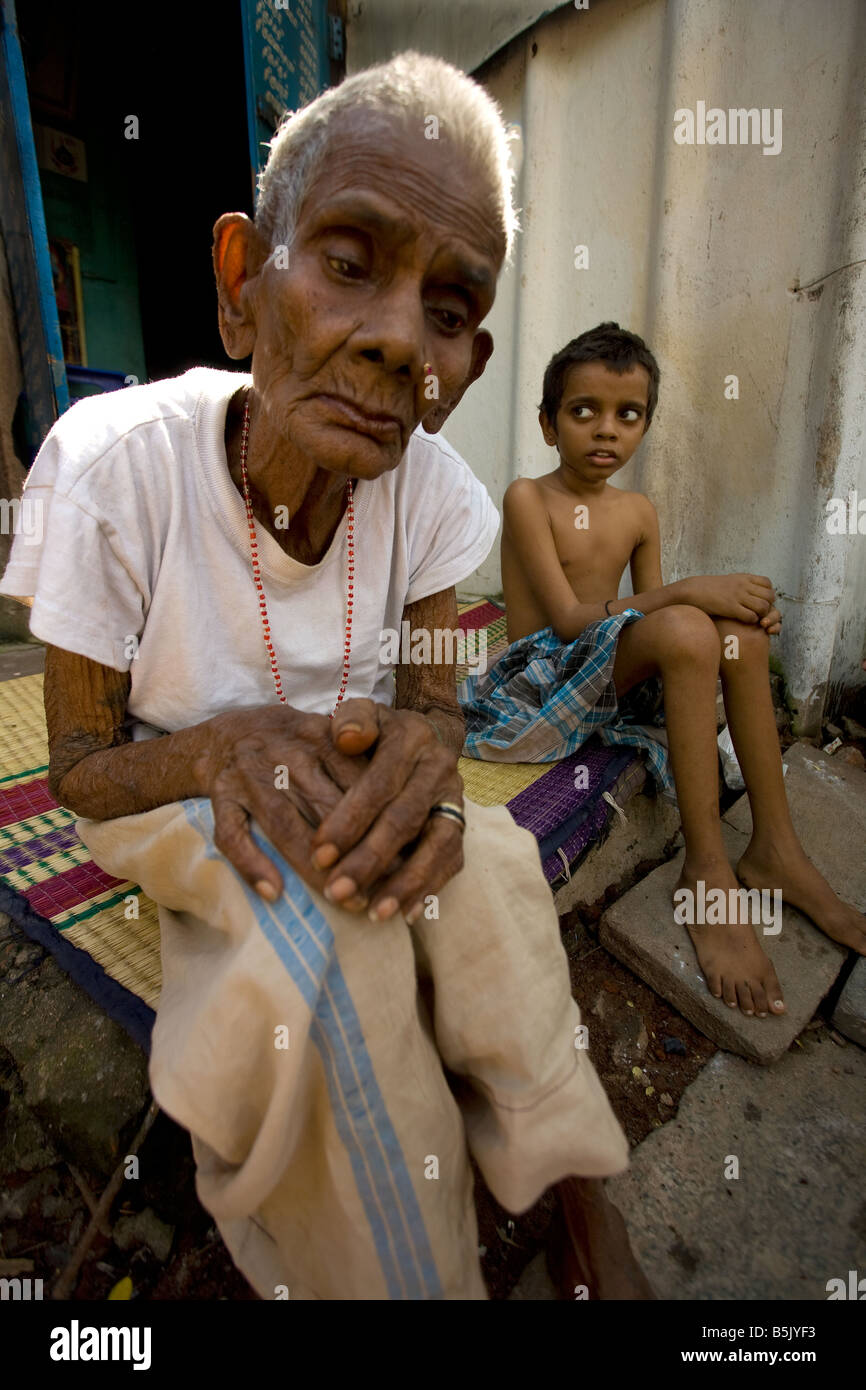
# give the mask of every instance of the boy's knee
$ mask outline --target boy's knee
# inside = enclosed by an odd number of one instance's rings
[[[648,616],[648,620],[654,618],[660,655],[670,658],[684,657],[692,662],[705,660],[709,663],[718,664],[720,652],[720,638],[712,619],[700,609],[690,605],[669,605]]]
[[[764,664],[768,662],[769,650],[767,634],[759,623],[750,624],[730,619],[716,619],[715,624],[721,643],[722,662],[725,667],[736,661],[749,662],[757,660]]]

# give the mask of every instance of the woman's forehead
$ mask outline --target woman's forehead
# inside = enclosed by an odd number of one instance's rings
[[[393,238],[416,236],[428,230],[449,228],[482,255],[500,261],[504,253],[504,237],[493,191],[475,174],[470,157],[462,148],[425,138],[423,125],[389,118],[376,111],[374,120],[335,130],[301,210],[301,222],[343,215],[354,225],[357,218],[369,231]]]

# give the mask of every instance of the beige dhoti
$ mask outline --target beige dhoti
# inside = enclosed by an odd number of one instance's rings
[[[411,929],[400,917],[379,925],[340,909],[306,886],[255,827],[256,840],[280,867],[286,891],[275,905],[262,901],[214,847],[211,802],[200,798],[107,822],[78,821],[79,834],[95,861],[110,873],[137,882],[160,906],[163,989],[153,1035],[151,1082],[156,1101],[193,1136],[199,1198],[213,1216],[237,1265],[263,1298],[385,1299],[484,1298],[467,1145],[497,1201],[516,1214],[528,1208],[550,1184],[567,1175],[608,1176],[626,1167],[628,1147],[584,1048],[551,894],[541,873],[536,841],[501,809],[467,805],[465,867]]]

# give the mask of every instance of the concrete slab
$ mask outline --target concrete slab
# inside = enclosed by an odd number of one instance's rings
[[[39,672],[44,669],[45,657],[45,648],[41,644],[29,643],[13,643],[11,644],[0,644],[0,682]]]
[[[669,854],[671,843],[679,830],[680,822],[678,810],[670,802],[658,797],[650,797],[640,792],[628,800],[624,808],[626,822],[614,815],[606,839],[592,848],[568,881],[554,893],[555,906],[560,917],[575,907],[590,908],[602,901],[606,892],[612,888],[622,891],[629,885],[639,864],[661,862]]]
[[[760,934],[761,944],[773,962],[784,991],[787,1013],[780,1017],[750,1018],[709,994],[686,928],[673,922],[672,894],[685,855],[683,850],[674,859],[655,870],[606,911],[600,922],[600,943],[679,1010],[695,1026],[722,1047],[767,1065],[781,1057],[810,1019],[835,980],[846,956],[845,950],[827,938],[794,909],[784,908],[781,932],[776,936]],[[746,848],[748,836],[723,823],[723,838],[733,864]]]
[[[846,1037],[866,1048],[866,958],[861,957],[857,962],[842,991],[832,1017],[833,1026]]]
[[[866,1268],[866,1212],[862,1184],[866,1145],[862,1123],[862,1099],[866,1078],[866,1055],[854,1047],[838,1048],[823,1029],[810,1033],[770,1072],[724,1053],[717,1053],[685,1093],[676,1119],[656,1131],[633,1151],[630,1170],[606,1184],[609,1195],[625,1216],[634,1250],[660,1299],[712,1300],[826,1300],[827,1281]],[[730,1159],[737,1159],[739,1177],[725,1177],[735,1169]]]
[[[866,907],[866,772],[805,743],[797,743],[787,751],[784,761],[788,768],[785,784],[795,829],[807,853],[838,895],[864,912]],[[748,798],[744,794],[724,816],[726,823],[743,834],[751,835],[752,825]]]

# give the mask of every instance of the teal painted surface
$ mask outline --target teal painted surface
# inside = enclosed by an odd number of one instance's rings
[[[244,54],[251,164],[254,176],[263,166],[268,154],[267,145],[284,111],[297,109],[312,100],[329,82],[327,0],[286,0],[279,4],[274,0],[240,0],[243,19]]]
[[[132,223],[126,194],[125,173],[121,163],[122,147],[110,146],[97,124],[74,128],[85,144],[88,179],[86,184],[45,170],[40,171],[49,237],[65,237],[78,246],[80,253],[88,366],[134,375],[142,382],[147,379],[139,307],[136,251]]]

